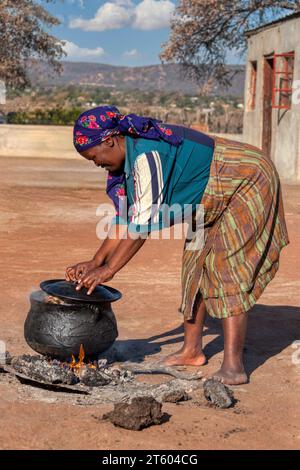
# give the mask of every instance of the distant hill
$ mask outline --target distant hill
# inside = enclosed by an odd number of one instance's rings
[[[136,67],[112,66],[113,65],[79,62],[65,62],[63,64],[63,73],[59,76],[51,76],[49,68],[43,64],[31,67],[30,77],[33,84],[38,84],[46,86],[56,86],[73,84],[76,85],[85,85],[103,87],[109,87],[121,90],[131,90],[138,89],[142,91],[153,91],[158,90],[162,92],[175,91],[190,95],[196,94],[198,90],[197,84],[184,76],[180,65],[174,64],[154,65],[150,66]],[[229,65],[229,70],[239,70],[235,76],[230,87],[227,90],[216,83],[211,94],[216,95],[242,97],[244,94],[245,70],[245,66],[241,65]]]

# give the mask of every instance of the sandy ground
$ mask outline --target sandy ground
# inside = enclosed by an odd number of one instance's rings
[[[293,364],[292,356],[297,359],[297,350],[293,346],[293,342],[300,339],[300,300],[299,261],[300,236],[298,230],[300,219],[300,185],[284,185],[284,198],[291,243],[283,252],[280,270],[250,315],[245,357],[250,383],[234,389],[238,402],[235,408],[227,410],[217,410],[204,405],[196,407],[187,402],[181,405],[166,404],[163,409],[171,415],[169,422],[137,433],[113,427],[110,423],[97,420],[112,406],[77,406],[59,402],[51,391],[47,400],[27,399],[16,386],[0,381],[0,448],[7,449],[272,449],[300,449],[299,417],[300,365]],[[29,307],[28,298],[31,291],[37,288],[41,280],[64,276],[64,266],[90,258],[100,243],[94,231],[98,220],[96,209],[99,203],[107,201],[103,189],[103,175],[83,161],[24,159],[10,159],[0,158],[1,189],[1,216],[0,235],[1,257],[1,329],[0,337],[12,354],[33,353],[23,339],[23,326]],[[124,297],[114,306],[119,328],[119,339],[149,361],[176,350],[182,341],[182,318],[177,311],[180,300],[180,270],[182,241],[147,241],[142,250],[110,284],[121,290]],[[205,351],[209,359],[208,365],[202,368],[205,377],[220,367],[222,356],[222,337],[219,321],[210,321],[205,333]]]

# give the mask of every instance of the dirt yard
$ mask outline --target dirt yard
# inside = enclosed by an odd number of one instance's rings
[[[300,286],[299,273],[300,251],[300,186],[284,185],[285,208],[291,243],[283,252],[280,271],[250,314],[245,356],[247,370],[250,375],[250,384],[234,388],[235,397],[239,400],[235,407],[227,410],[218,410],[204,405],[196,407],[187,402],[179,405],[164,404],[163,409],[172,416],[165,424],[149,428],[139,433],[116,428],[112,424],[97,420],[113,406],[84,406],[60,402],[55,392],[48,392],[38,399],[23,393],[21,387],[0,380],[0,449],[256,449],[300,449],[299,419],[300,367],[292,357],[300,362],[300,357],[292,343],[300,339]],[[32,352],[23,339],[23,326],[29,307],[28,297],[31,291],[36,290],[42,280],[63,277],[66,265],[91,258],[100,243],[95,234],[95,228],[99,218],[95,215],[98,204],[107,200],[103,188],[103,174],[83,161],[24,159],[10,159],[0,158],[1,187],[1,216],[0,235],[1,257],[1,338],[12,355]],[[182,248],[182,241],[148,241],[135,259],[109,283],[123,292],[123,299],[114,305],[119,327],[119,339],[129,351],[128,358],[132,360],[139,356],[148,361],[152,361],[177,349],[183,340],[182,317],[177,311],[180,300],[180,268]],[[219,321],[209,321],[205,334],[205,351],[210,362],[202,368],[204,376],[208,376],[219,367],[222,356],[222,337]]]

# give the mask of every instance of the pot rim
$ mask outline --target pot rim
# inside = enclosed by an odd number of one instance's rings
[[[40,283],[40,288],[49,295],[51,295],[61,299],[78,303],[85,304],[93,304],[110,303],[119,300],[122,296],[121,292],[114,288],[106,285],[98,286],[108,292],[110,298],[105,299],[101,299],[101,293],[97,298],[95,294],[91,294],[91,296],[89,296],[84,292],[88,289],[83,288],[82,287],[83,291],[76,291],[74,288],[74,295],[65,295],[60,293],[53,289],[53,284],[60,282],[68,283],[73,286],[76,284],[63,280],[65,279],[49,279],[51,280],[46,280]]]

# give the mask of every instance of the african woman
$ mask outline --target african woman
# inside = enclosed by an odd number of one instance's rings
[[[103,106],[85,112],[79,116],[74,127],[74,146],[81,156],[108,170],[107,191],[117,209],[118,215],[115,219],[115,237],[107,236],[92,260],[69,267],[66,271],[66,279],[78,282],[77,288],[86,287],[90,295],[97,285],[109,281],[138,252],[154,225],[156,230],[164,227],[160,210],[163,206],[192,207],[193,217],[200,202],[204,210],[204,244],[198,249],[188,249],[193,240],[186,240],[182,265],[182,298],[181,309],[184,319],[184,344],[179,351],[164,358],[164,365],[186,365],[203,366],[207,361],[202,349],[202,335],[206,313],[222,322],[224,338],[224,356],[221,368],[213,375],[226,384],[242,384],[248,381],[243,362],[243,352],[247,323],[247,315],[277,271],[281,249],[289,243],[284,216],[279,177],[271,160],[259,149],[250,145],[202,133],[185,127],[165,124],[155,119],[134,115],[121,115],[118,109],[112,106]],[[128,211],[120,217],[120,202],[126,195]]]

